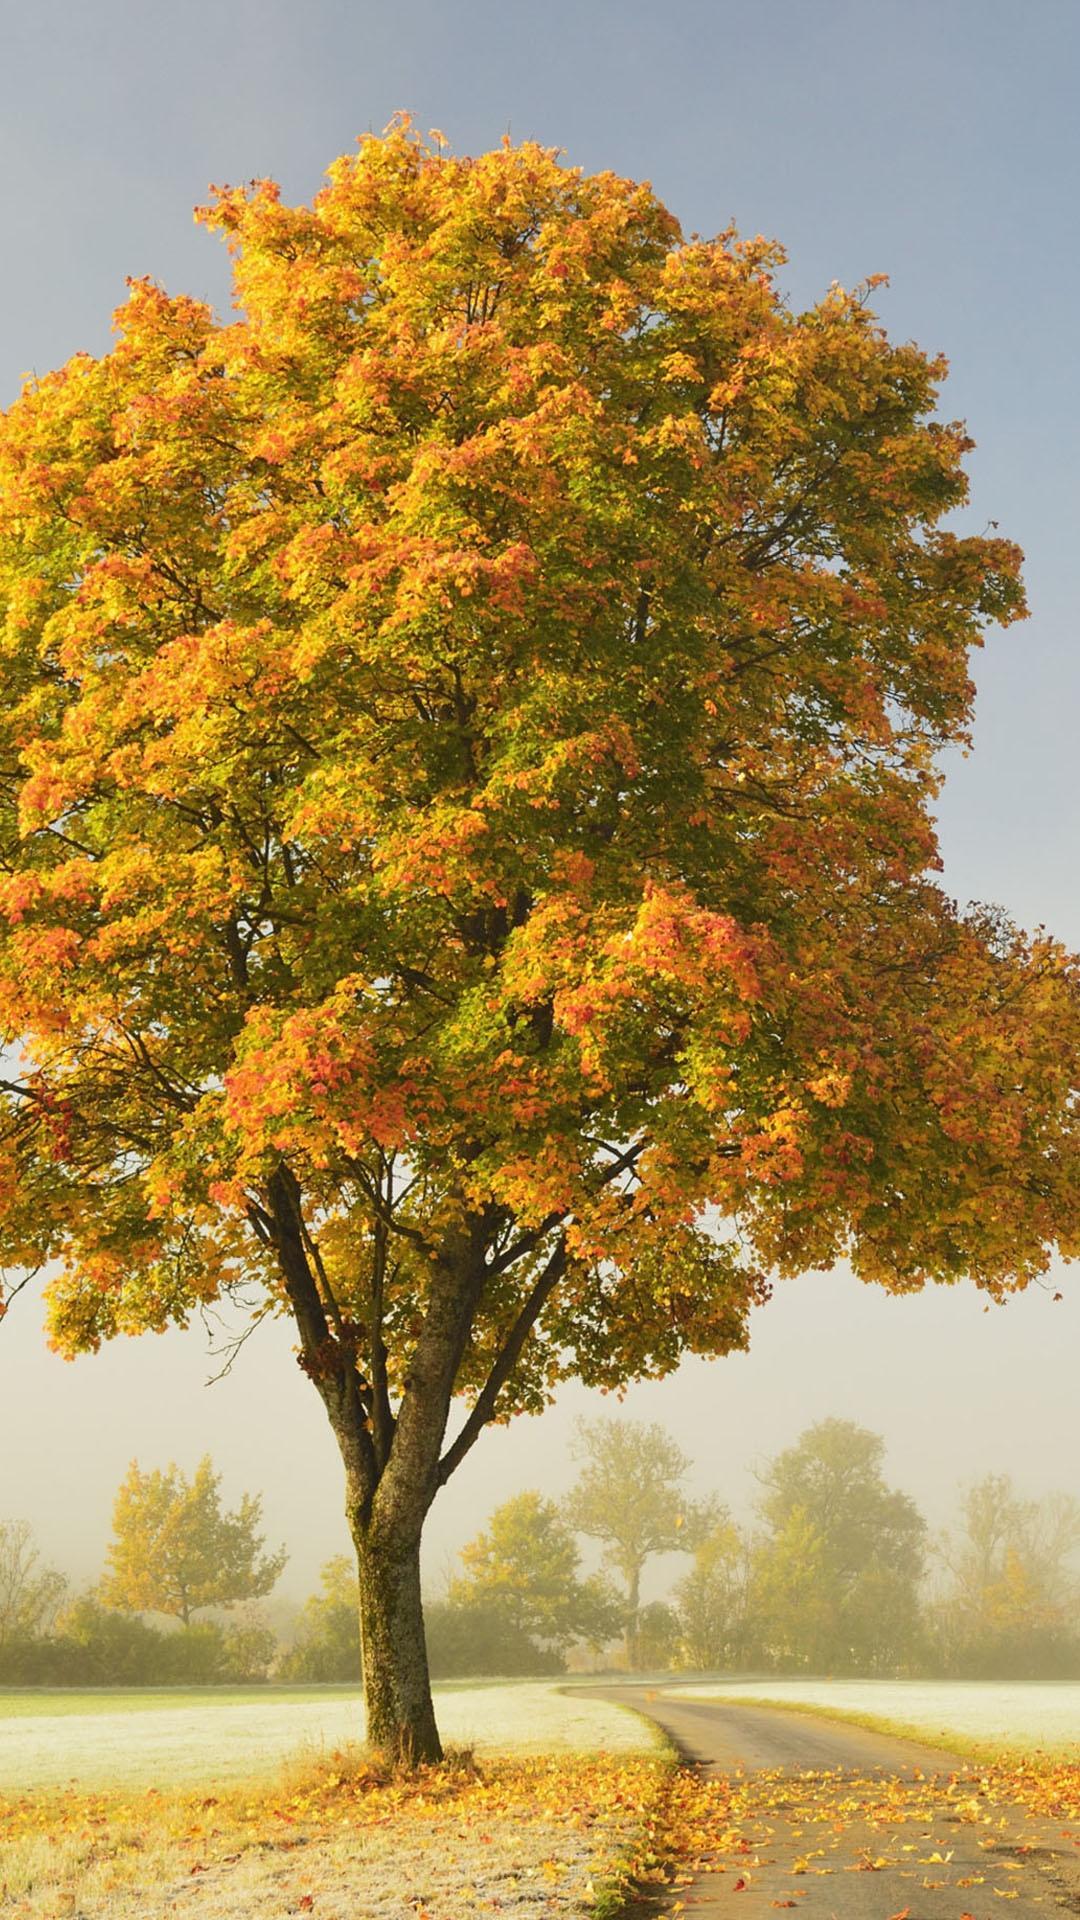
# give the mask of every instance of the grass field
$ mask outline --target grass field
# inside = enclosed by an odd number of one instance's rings
[[[745,1885],[747,1854],[773,1849],[777,1824],[790,1816],[791,1784],[774,1773],[715,1779],[681,1767],[633,1712],[541,1681],[448,1686],[437,1690],[437,1708],[446,1740],[477,1743],[479,1765],[465,1755],[412,1776],[386,1772],[357,1746],[339,1748],[340,1728],[357,1735],[361,1703],[353,1690],[327,1688],[0,1694],[0,1761],[9,1777],[0,1790],[0,1920],[233,1920],[283,1920],[298,1913],[329,1920],[476,1920],[497,1911],[521,1920],[613,1920],[631,1883],[686,1888],[696,1869],[732,1874],[732,1892]],[[1003,1827],[1031,1811],[1058,1828],[1080,1824],[1080,1767],[1031,1763],[948,1775],[837,1781],[833,1773],[801,1775],[790,1874],[812,1871],[795,1853],[813,1854],[815,1872],[856,1871],[905,1824],[913,1840],[874,1868],[901,1866],[909,1879],[927,1872],[915,1838],[937,1863],[950,1859],[958,1822],[980,1828],[979,1847],[998,1845]],[[829,1708],[851,1699],[854,1683],[710,1683],[689,1691],[726,1697],[771,1694]],[[929,1689],[922,1710],[957,1717],[958,1692],[967,1698],[966,1720],[981,1727],[1018,1708],[1014,1689]],[[914,1716],[914,1690],[863,1685],[879,1720]],[[1043,1700],[1042,1722],[1069,1723],[1075,1689],[1027,1689],[1020,1703]],[[1000,1872],[1003,1897],[1016,1897],[1004,1876],[1018,1870],[1010,1840]],[[805,1888],[795,1880],[771,1904],[789,1907]],[[980,1853],[977,1873],[957,1885],[990,1884]]]
[[[304,1912],[323,1920],[459,1920],[506,1910],[517,1920],[603,1920],[621,1907],[620,1884],[646,1854],[666,1799],[671,1760],[663,1753],[489,1759],[478,1769],[465,1761],[407,1776],[382,1773],[357,1749],[314,1764],[291,1763],[266,1779],[235,1786],[89,1792],[70,1788],[0,1798],[0,1915],[5,1920],[172,1920],[280,1920]]]
[[[82,1786],[174,1787],[185,1783],[218,1784],[268,1774],[295,1753],[318,1754],[364,1738],[363,1706],[358,1689],[269,1687],[242,1691],[221,1689],[85,1691],[41,1690],[0,1693],[0,1794],[72,1783]],[[485,1753],[584,1752],[628,1753],[652,1750],[658,1742],[646,1722],[625,1709],[561,1692],[555,1682],[514,1682],[437,1687],[436,1710],[444,1740]]]
[[[884,1730],[936,1740],[980,1753],[1041,1752],[1080,1758],[1080,1684],[1068,1682],[936,1682],[797,1679],[702,1683],[678,1689],[679,1696],[750,1701],[832,1712]]]

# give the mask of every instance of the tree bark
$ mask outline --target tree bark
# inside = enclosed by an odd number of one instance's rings
[[[442,1752],[431,1694],[421,1597],[419,1531],[407,1526],[392,1530],[356,1525],[353,1534],[359,1573],[361,1639],[368,1743],[394,1763],[409,1766],[441,1760]]]
[[[640,1607],[640,1583],[641,1571],[640,1566],[634,1566],[629,1573],[627,1613],[625,1632],[625,1649],[628,1668],[632,1671],[636,1671],[639,1664],[638,1629],[638,1619]]]

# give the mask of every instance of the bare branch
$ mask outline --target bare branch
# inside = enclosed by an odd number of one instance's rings
[[[269,1299],[253,1312],[253,1316],[241,1333],[232,1337],[217,1349],[211,1344],[209,1351],[211,1358],[216,1358],[223,1353],[227,1356],[224,1364],[219,1371],[209,1376],[203,1384],[208,1387],[218,1383],[229,1375],[241,1351],[261,1323],[271,1313],[273,1302]]]
[[[23,1291],[34,1282],[43,1270],[40,1265],[25,1271],[20,1279],[15,1283],[8,1282],[6,1275],[0,1268],[0,1320],[6,1314],[12,1302]]]

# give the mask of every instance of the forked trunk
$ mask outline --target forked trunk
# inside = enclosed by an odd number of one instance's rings
[[[419,1534],[408,1530],[387,1535],[369,1530],[354,1534],[359,1574],[361,1636],[368,1743],[396,1764],[413,1765],[441,1760],[442,1751],[432,1702],[421,1599]]]

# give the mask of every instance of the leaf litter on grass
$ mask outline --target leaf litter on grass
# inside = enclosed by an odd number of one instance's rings
[[[644,1825],[671,1768],[666,1756],[641,1755],[497,1760],[479,1770],[467,1764],[423,1770],[416,1775],[388,1777],[347,1755],[309,1769],[309,1778],[218,1795],[49,1793],[0,1801],[0,1854],[4,1861],[0,1915],[9,1920],[54,1920],[77,1911],[81,1920],[155,1920],[175,1912],[199,1920],[273,1920],[291,1913],[311,1913],[323,1920],[412,1920],[464,1920],[483,1913],[511,1913],[520,1920],[593,1911],[638,1857]]]
[[[1013,1830],[1033,1820],[1061,1855],[1075,1855],[1080,1839],[1080,1768],[1038,1759],[933,1776],[766,1772],[711,1778],[662,1754],[524,1757],[474,1764],[470,1758],[408,1776],[379,1773],[361,1749],[295,1764],[277,1781],[217,1792],[51,1793],[0,1800],[1,1920],[143,1920],[275,1920],[296,1913],[341,1920],[467,1920],[490,1913],[534,1920],[613,1914],[626,1888],[662,1893],[672,1913],[697,1874],[721,1874],[734,1894],[779,1874],[769,1906],[794,1910],[820,1875],[896,1870],[918,1889],[948,1884],[979,1889],[970,1899],[981,1911],[1016,1893],[1009,1881],[1034,1848]],[[957,1832],[966,1832],[986,1871],[956,1873]]]

